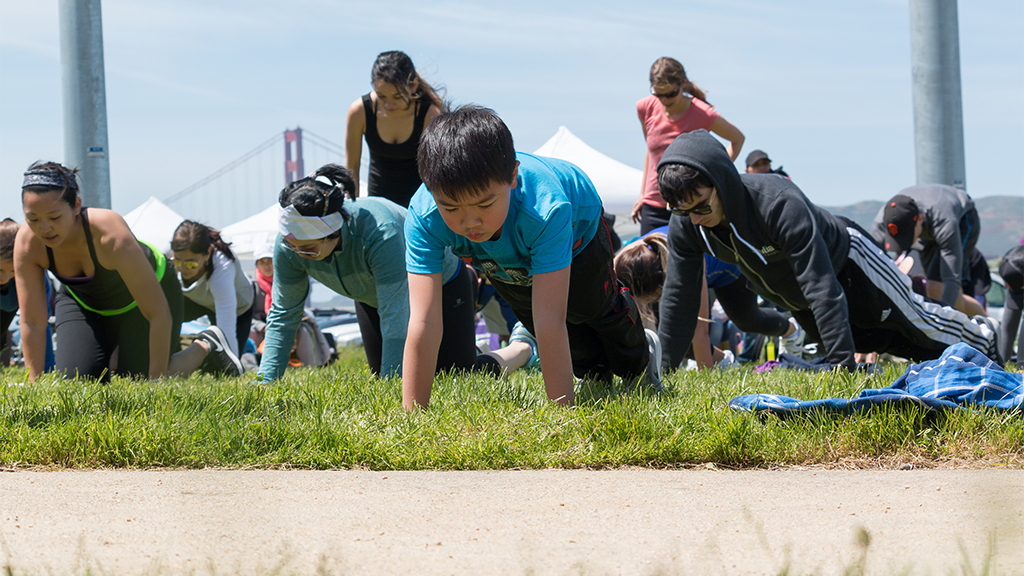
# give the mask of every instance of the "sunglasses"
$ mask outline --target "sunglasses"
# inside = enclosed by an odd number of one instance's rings
[[[680,85],[675,89],[666,93],[657,93],[652,85],[650,89],[651,94],[655,96],[660,99],[670,99],[675,97],[681,92],[682,85]]]
[[[295,247],[287,241],[282,240],[284,247],[289,250],[301,256],[311,257],[315,258],[319,257],[323,249],[325,243],[325,239],[321,239],[320,246],[316,251],[308,250],[303,250]]]
[[[200,267],[201,263],[196,261],[175,259],[171,258],[172,262],[176,269],[180,270],[184,268],[188,270],[195,270]]]
[[[671,213],[679,216],[686,217],[692,214],[701,215],[701,216],[710,214],[713,210],[712,206],[710,204],[712,199],[717,192],[717,188],[715,188],[707,200],[689,209],[682,209],[670,206],[666,208]]]

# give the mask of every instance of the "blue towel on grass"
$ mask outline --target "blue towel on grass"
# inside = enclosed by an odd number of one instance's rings
[[[865,389],[854,399],[836,398],[803,401],[781,395],[759,394],[739,396],[730,401],[729,406],[734,409],[748,411],[763,411],[779,413],[796,413],[819,409],[828,411],[848,413],[880,404],[910,402],[931,410],[950,408],[989,407],[1001,410],[1020,410],[1024,404],[1024,374],[1007,372],[976,349],[964,343],[958,343],[946,349],[938,359],[912,365],[889,387],[878,389]]]

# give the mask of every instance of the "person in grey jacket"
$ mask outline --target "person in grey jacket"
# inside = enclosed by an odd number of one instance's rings
[[[916,240],[922,243],[922,262],[928,282],[926,288],[928,296],[969,314],[982,314],[985,310],[975,299],[964,296],[961,280],[970,276],[970,266],[980,232],[980,220],[972,199],[962,190],[946,185],[931,184],[908,187],[902,190],[882,207],[873,222],[872,236],[882,246],[900,256],[909,251]]]
[[[810,339],[818,342],[831,365],[855,368],[854,352],[884,352],[920,360],[937,358],[946,347],[963,340],[998,361],[995,326],[986,316],[971,318],[951,308],[930,303],[913,294],[909,280],[857,225],[835,216],[810,202],[791,180],[772,174],[739,174],[722,145],[704,130],[680,135],[665,152],[658,168],[659,188],[673,214],[669,226],[670,257],[662,296],[659,335],[663,343],[662,370],[678,366],[693,336],[700,296],[700,280],[704,254],[738,265],[750,288],[767,300],[791,311]]]

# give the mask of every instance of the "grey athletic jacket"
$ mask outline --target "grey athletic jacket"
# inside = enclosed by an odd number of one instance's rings
[[[835,216],[811,203],[790,179],[774,174],[740,174],[721,144],[705,130],[680,135],[668,148],[658,166],[675,163],[687,165],[707,174],[716,187],[725,211],[726,221],[715,230],[693,225],[688,217],[671,216],[669,227],[670,252],[660,307],[659,335],[663,344],[662,366],[666,371],[679,365],[692,339],[698,314],[704,253],[738,265],[751,288],[767,300],[790,310],[809,310],[813,313],[829,363],[853,368],[855,351],[845,295],[835,273],[846,264],[850,240],[844,223]]]
[[[924,217],[922,232],[919,240],[924,246],[922,253],[923,264],[927,265],[935,258],[942,258],[939,262],[940,277],[943,284],[942,303],[954,307],[959,295],[965,259],[963,252],[963,243],[965,239],[961,236],[960,221],[976,207],[965,191],[946,185],[933,184],[913,186],[902,190],[898,193],[913,198]],[[877,242],[884,246],[885,236],[883,221],[885,205],[883,205],[873,222],[872,235]]]

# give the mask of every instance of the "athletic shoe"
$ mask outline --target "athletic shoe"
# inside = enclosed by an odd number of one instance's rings
[[[664,391],[664,387],[661,376],[661,370],[660,366],[662,353],[659,337],[653,330],[645,329],[644,331],[648,342],[649,352],[649,361],[646,369],[639,381],[647,385],[654,391],[659,393]]]
[[[540,362],[537,347],[537,342],[535,338],[525,327],[521,322],[517,322],[512,331],[509,338],[510,342],[514,341],[523,342],[529,345],[532,353],[530,358],[524,367],[535,370],[540,370]]]
[[[1001,365],[1008,360],[1000,358],[1001,324],[999,320],[985,315],[977,315],[972,317],[976,324],[984,324],[993,334],[991,340],[991,349],[982,351],[987,356]]]
[[[731,350],[723,350],[724,357],[715,366],[716,369],[723,370],[728,368],[736,364],[735,355]]]
[[[803,345],[805,340],[806,334],[794,318],[789,318],[789,323],[794,327],[794,331],[790,336],[780,338],[780,353],[790,354],[799,357],[803,358]]]
[[[196,335],[196,340],[204,340],[209,346],[209,352],[199,368],[207,373],[230,376],[239,376],[244,372],[241,362],[232,352],[224,333],[216,326],[212,326]]]

